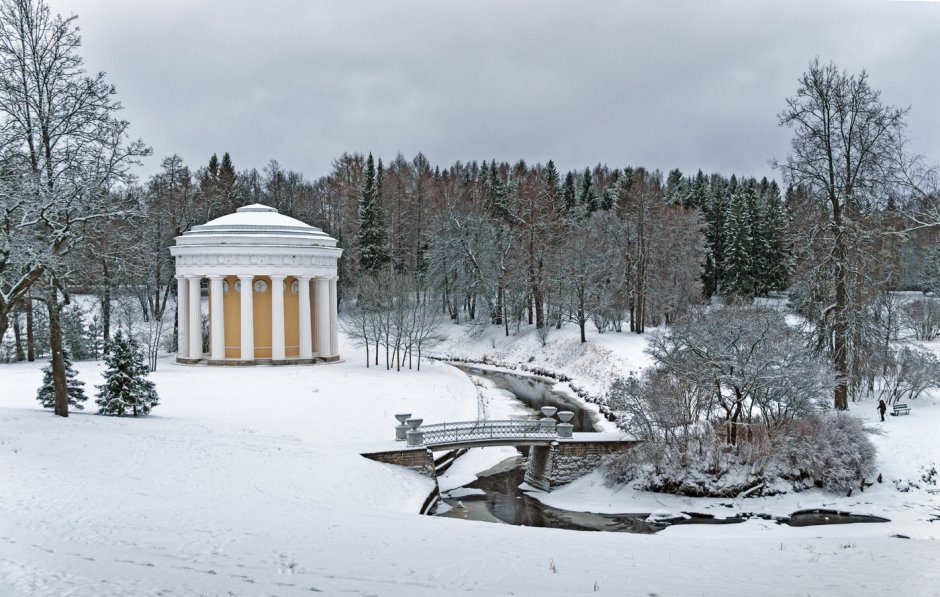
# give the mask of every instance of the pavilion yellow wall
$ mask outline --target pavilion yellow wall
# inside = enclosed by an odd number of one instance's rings
[[[255,276],[253,284],[263,280],[266,285],[265,293],[253,292],[253,303],[254,309],[253,314],[255,353],[255,357],[259,359],[270,359],[272,355],[272,344],[271,279],[266,276]]]
[[[225,358],[241,358],[241,314],[240,293],[235,290],[235,285],[238,281],[237,276],[228,276],[224,279],[228,283],[229,290],[224,293],[223,301],[224,321],[225,353]]]
[[[285,344],[285,355],[288,357],[299,357],[299,288],[297,293],[292,292],[291,287],[296,278],[292,277],[287,277],[285,281],[284,300]]]
[[[272,320],[271,305],[272,301],[271,280],[266,276],[256,276],[252,282],[264,281],[267,286],[266,292],[253,294],[253,311],[255,358],[268,359],[272,358]],[[223,299],[225,346],[225,357],[237,359],[241,357],[241,297],[239,292],[235,291],[235,285],[238,280],[237,276],[227,276],[225,279],[229,286],[229,291],[224,293]],[[300,334],[299,329],[299,293],[291,292],[291,287],[296,277],[287,277],[284,295],[285,340],[285,356],[290,357],[299,357]],[[319,298],[315,294],[316,285],[311,282],[311,335],[315,352],[317,339],[316,330],[316,305]],[[210,316],[210,322],[215,319]]]

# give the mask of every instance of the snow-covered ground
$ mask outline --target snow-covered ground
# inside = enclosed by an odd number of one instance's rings
[[[178,366],[165,359],[154,377],[162,402],[147,419],[115,419],[80,413],[63,420],[40,408],[34,398],[42,364],[0,365],[0,595],[300,595],[318,591],[328,595],[569,595],[574,594],[653,595],[940,595],[940,524],[920,520],[936,498],[922,489],[900,494],[889,481],[866,492],[851,509],[889,516],[893,523],[794,528],[754,520],[740,525],[675,527],[653,536],[530,528],[415,515],[432,484],[415,473],[362,458],[358,453],[389,443],[396,412],[409,411],[429,421],[475,419],[478,408],[476,387],[461,372],[442,364],[425,364],[420,373],[366,369],[358,352],[345,344],[346,363],[305,367],[210,368]],[[463,346],[498,360],[504,355],[569,374],[585,388],[600,389],[600,375],[642,366],[642,340],[628,334],[595,336],[587,347],[564,341],[565,329],[543,350],[533,335],[516,348],[494,348],[495,337],[463,342]],[[940,406],[917,402],[911,416],[887,422],[888,433],[878,439],[885,470],[894,475],[916,475],[918,463],[937,457]],[[620,499],[590,477],[549,498],[596,508]],[[91,393],[102,372],[97,362],[75,364]]]

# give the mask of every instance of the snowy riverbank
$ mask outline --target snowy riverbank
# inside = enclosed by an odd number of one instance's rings
[[[154,377],[162,402],[149,419],[113,419],[79,412],[64,420],[40,409],[34,398],[42,363],[0,366],[0,595],[135,595],[180,594],[289,595],[354,593],[376,595],[551,595],[596,594],[623,595],[836,595],[931,594],[937,592],[940,523],[916,523],[903,518],[894,523],[791,529],[756,520],[739,525],[672,528],[655,536],[562,531],[416,516],[431,483],[415,473],[363,459],[359,453],[391,437],[395,412],[410,411],[429,421],[475,419],[478,407],[476,389],[465,375],[446,365],[426,363],[420,373],[366,369],[356,351],[344,342],[345,363],[308,367],[211,368],[178,366],[164,359]],[[595,363],[585,354],[565,372],[577,378],[575,368],[620,368],[626,360],[611,352],[611,362]],[[93,361],[75,364],[89,391],[100,380],[101,366]],[[927,424],[919,404],[903,424]],[[587,491],[588,480],[571,488],[568,499]],[[915,539],[892,538],[899,530]]]

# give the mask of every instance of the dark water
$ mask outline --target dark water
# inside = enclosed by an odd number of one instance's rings
[[[868,522],[891,522],[886,518],[869,515],[859,514],[830,510],[825,510],[818,509],[814,510],[804,510],[795,512],[789,517],[778,522],[795,527]]]
[[[600,415],[592,411],[582,408],[579,403],[565,395],[551,390],[558,382],[547,378],[513,374],[499,371],[486,370],[458,363],[454,363],[459,369],[471,375],[484,378],[492,382],[499,388],[512,392],[520,402],[533,409],[533,415],[538,414],[537,410],[544,406],[554,406],[560,411],[568,410],[575,413],[574,418],[570,421],[574,426],[573,432],[591,432],[596,431]]]
[[[436,515],[446,517],[515,525],[565,529],[569,530],[643,533],[650,534],[676,524],[736,524],[751,518],[761,518],[792,526],[803,526],[865,522],[889,522],[880,517],[825,510],[807,510],[795,512],[790,517],[776,517],[760,514],[743,514],[719,519],[707,514],[683,513],[689,517],[647,522],[648,513],[630,513],[602,514],[564,510],[550,507],[527,495],[520,489],[524,479],[524,462],[522,454],[503,462],[489,470],[478,473],[478,479],[464,486],[444,493]],[[480,369],[460,365],[461,369],[470,374],[488,379],[500,388],[512,392],[522,403],[534,409],[544,406],[554,406],[560,410],[569,410],[577,413],[572,421],[576,431],[593,432],[599,415],[584,409],[567,397],[552,391],[555,381]]]
[[[523,481],[522,456],[506,461],[487,471],[482,472],[477,480],[463,487],[483,490],[486,495],[469,495],[451,498],[444,494],[444,502],[452,508],[438,516],[495,522],[520,526],[529,526],[588,531],[615,531],[639,533],[652,533],[659,529],[643,521],[646,515],[605,515],[556,509],[545,505],[523,493],[519,488]]]
[[[523,459],[521,455],[478,474],[478,479],[452,492],[458,495],[451,497],[447,491],[443,495],[444,506],[438,506],[439,516],[523,526],[530,526],[585,531],[600,531],[651,534],[674,525],[699,524],[737,524],[752,518],[760,518],[795,527],[838,524],[889,522],[887,518],[830,510],[806,510],[795,512],[788,517],[775,517],[768,515],[751,513],[722,518],[716,518],[710,514],[684,513],[689,518],[679,517],[668,520],[648,521],[649,513],[626,513],[604,514],[564,510],[548,506],[525,494],[520,488],[524,475]],[[459,495],[468,490],[483,490],[483,495]]]

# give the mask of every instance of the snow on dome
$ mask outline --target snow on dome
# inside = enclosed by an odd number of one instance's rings
[[[177,245],[253,245],[258,244],[273,245],[284,244],[335,247],[337,241],[319,229],[294,218],[281,214],[275,208],[260,204],[253,204],[237,209],[235,213],[225,215],[193,228],[177,238]]]

